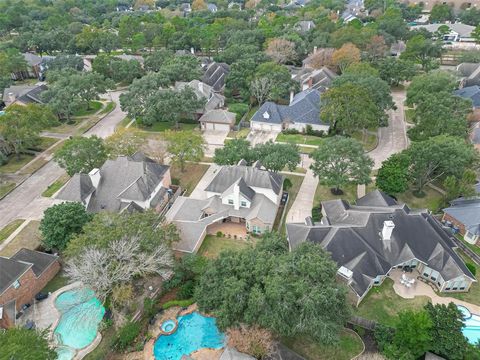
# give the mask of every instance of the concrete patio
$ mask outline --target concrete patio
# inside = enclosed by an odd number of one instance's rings
[[[404,285],[400,282],[403,272],[401,269],[395,269],[389,272],[389,276],[394,282],[393,288],[396,294],[405,299],[412,299],[417,296],[428,296],[433,304],[443,304],[448,305],[451,301],[457,305],[461,305],[469,309],[471,313],[480,314],[480,306],[450,297],[438,295],[436,290],[433,289],[434,285],[431,285],[417,279],[419,273],[415,270],[410,273],[405,273],[406,276],[411,279],[415,279],[415,283],[409,288]]]
[[[216,235],[220,231],[226,236],[230,235],[233,239],[236,235],[238,239],[244,239],[247,235],[246,226],[245,228],[245,223],[225,222],[217,222],[212,224],[207,227],[207,234]]]

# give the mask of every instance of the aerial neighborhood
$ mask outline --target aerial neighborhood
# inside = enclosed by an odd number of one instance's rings
[[[0,2],[0,360],[409,360],[431,359],[480,360],[480,1],[349,0],[229,1],[112,0],[59,1],[15,0]]]

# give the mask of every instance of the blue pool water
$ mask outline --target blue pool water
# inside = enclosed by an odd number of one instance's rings
[[[178,317],[178,328],[172,335],[161,335],[156,341],[154,347],[154,355],[156,360],[180,360],[183,355],[188,355],[197,350],[204,348],[210,348],[219,349],[224,346],[225,336],[217,328],[215,318],[203,316],[196,312],[187,315]]]
[[[462,313],[464,317],[464,322],[465,326],[461,331],[471,344],[476,344],[480,339],[480,316],[475,314],[471,314],[469,310],[464,307],[459,305],[458,308]]]
[[[96,299],[92,290],[81,288],[83,289],[76,289],[64,292],[58,296],[55,301],[55,305],[61,314],[61,318],[54,332],[57,341],[60,346],[57,352],[59,359],[64,360],[71,359],[76,349],[81,349],[92,343],[97,334],[99,324],[104,316],[105,309],[97,298]]]

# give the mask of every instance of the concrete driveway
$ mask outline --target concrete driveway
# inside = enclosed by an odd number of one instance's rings
[[[275,141],[276,138],[279,133],[280,132],[272,131],[267,131],[251,130],[248,135],[246,139],[250,142],[251,146],[268,142],[270,140]]]
[[[375,149],[368,153],[375,163],[374,169],[380,169],[382,162],[389,158],[393,154],[400,152],[408,147],[409,141],[406,132],[406,128],[404,108],[403,102],[404,103],[406,96],[405,91],[395,91],[391,94],[397,108],[396,110],[391,110],[389,114],[389,119],[388,126],[380,128],[378,132],[378,144]]]
[[[213,164],[212,164],[206,172],[195,188],[192,192],[190,196],[191,198],[203,200],[207,198],[207,193],[206,195],[205,189],[210,183],[216,175],[218,171],[221,167],[219,165]]]
[[[206,130],[202,131],[202,135],[206,143],[205,156],[209,157],[213,157],[215,149],[218,148],[222,148],[224,145],[225,138],[227,137],[228,133],[228,131]]]
[[[307,173],[306,173],[295,200],[286,216],[286,223],[305,223],[305,218],[312,215],[311,210],[313,206],[313,202],[317,186],[318,186],[318,178],[314,176],[313,172],[309,168],[310,164],[313,163],[311,159],[304,155],[302,163],[303,167],[307,169]]]
[[[41,197],[42,192],[53,182],[66,172],[51,160],[28,178],[4,198],[0,202],[0,229],[15,219],[21,218],[28,219],[42,219],[44,210],[54,204],[56,200],[49,198],[45,198]],[[113,101],[117,104],[115,109],[111,113],[107,115],[88,131],[84,136],[96,135],[102,138],[105,138],[114,133],[116,125],[127,115],[120,109],[119,99],[120,91],[111,93]]]

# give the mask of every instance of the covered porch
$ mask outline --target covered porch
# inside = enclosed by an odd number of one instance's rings
[[[207,227],[207,234],[215,235],[220,231],[224,237],[230,238],[241,239],[246,239],[247,235],[246,225],[244,220],[239,218],[233,218],[229,217],[221,221],[216,222],[212,224]]]

